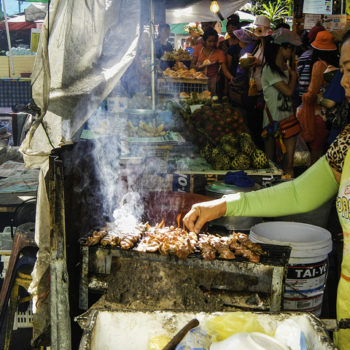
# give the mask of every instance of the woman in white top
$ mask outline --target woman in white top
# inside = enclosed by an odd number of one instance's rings
[[[265,61],[266,62],[262,72],[262,85],[265,103],[263,122],[263,128],[267,127],[270,123],[269,112],[273,120],[279,122],[294,115],[294,111],[292,97],[294,93],[296,82],[295,54],[295,46],[300,45],[301,41],[294,33],[284,28],[280,28],[266,41],[264,53]],[[293,157],[295,149],[296,140],[296,136],[291,137],[283,140],[286,150],[284,162],[284,169],[288,175],[293,176]],[[270,159],[275,160],[276,140],[273,135],[268,134],[265,140],[265,151]]]

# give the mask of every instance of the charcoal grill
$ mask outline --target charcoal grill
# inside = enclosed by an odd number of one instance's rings
[[[88,290],[105,294],[105,300],[123,309],[127,308],[141,310],[210,311],[230,311],[239,309],[248,310],[271,311],[280,311],[283,289],[283,279],[285,275],[290,253],[290,247],[262,244],[263,250],[267,252],[258,264],[249,262],[242,258],[238,257],[234,260],[216,259],[212,261],[205,261],[199,253],[191,254],[187,259],[181,260],[174,256],[164,256],[157,253],[143,253],[132,250],[124,250],[118,247],[105,247],[101,246],[87,247],[83,241],[81,246],[82,256],[82,271],[80,283],[80,309],[87,309],[89,304],[88,299]]]

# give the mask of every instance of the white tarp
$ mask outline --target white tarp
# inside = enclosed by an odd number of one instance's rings
[[[33,3],[25,9],[24,8],[25,17],[26,21],[30,21],[28,22],[34,21],[45,18],[47,11],[48,5],[43,3]]]
[[[69,141],[100,104],[110,93],[135,57],[140,28],[141,0],[53,0],[43,26],[32,76],[32,94],[35,102],[41,110],[41,116],[32,127],[21,146],[26,166],[30,168],[41,168],[37,201],[37,211],[35,233],[36,242],[40,248],[33,274],[33,280],[30,290],[34,297],[33,306],[43,305],[36,310],[36,319],[46,320],[35,330],[34,339],[40,335],[40,327],[47,325],[48,310],[41,295],[47,295],[41,291],[47,284],[47,270],[49,266],[50,219],[47,194],[44,181],[48,168],[48,158],[52,149],[58,147],[62,140]]]
[[[209,10],[211,1],[209,0],[203,0],[194,3],[186,8],[180,9],[176,9],[166,10],[166,23],[172,24],[194,22],[203,22],[218,21],[219,19],[217,15],[210,12]],[[233,1],[223,0],[218,2],[220,7],[220,11],[224,18],[226,18],[231,15],[237,11],[249,1],[247,0],[239,0]]]

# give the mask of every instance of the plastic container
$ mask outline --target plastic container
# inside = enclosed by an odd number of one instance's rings
[[[287,276],[285,283],[285,290],[283,300],[283,310],[309,312],[319,316],[321,314],[323,295],[328,273],[328,255],[332,250],[332,241],[330,232],[320,227],[303,223],[291,222],[268,222],[258,224],[252,227],[250,231],[249,238],[254,242],[256,242],[279,245],[288,245],[292,247]]]
[[[253,332],[251,333],[238,333],[232,336],[221,342],[213,343],[210,349],[213,350],[239,349],[260,350],[266,349],[267,350],[289,350],[289,348],[272,337],[261,333]]]

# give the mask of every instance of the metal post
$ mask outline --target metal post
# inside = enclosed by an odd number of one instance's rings
[[[70,315],[69,294],[68,290],[69,284],[66,257],[66,248],[64,200],[63,165],[61,161],[52,156],[50,156],[49,183],[50,219],[50,288],[51,348],[53,350],[71,350],[71,324]]]
[[[4,17],[5,21],[6,32],[8,44],[9,51],[9,55],[10,69],[10,76],[12,76],[15,74],[14,67],[12,52],[11,46],[10,31],[9,33],[8,20],[7,16],[5,0],[2,0]]]
[[[150,0],[150,25],[151,45],[151,69],[152,69],[151,74],[151,78],[152,98],[152,110],[156,110],[156,74],[154,44],[154,7],[153,0]]]

